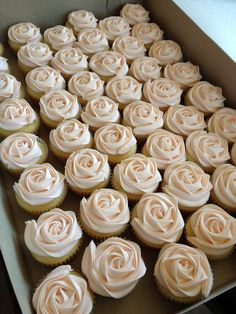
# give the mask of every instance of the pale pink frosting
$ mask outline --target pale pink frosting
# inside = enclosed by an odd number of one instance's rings
[[[183,244],[171,243],[173,244],[168,244],[163,247],[160,252],[158,258],[154,271],[154,275],[161,287],[162,287],[174,296],[180,299],[184,297],[184,300],[198,297],[201,298],[205,298],[209,295],[213,285],[213,276],[210,265],[205,254],[202,251]]]
[[[131,75],[139,81],[144,83],[150,79],[153,80],[158,79],[161,75],[161,68],[158,64],[157,60],[154,58],[148,57],[144,56],[146,57],[141,57],[134,60],[131,65],[130,70]]]
[[[125,56],[127,60],[131,61],[132,60],[136,59],[136,58],[145,56],[146,49],[144,45],[143,41],[138,38],[131,36],[119,36],[121,37],[117,37],[113,43],[112,48],[113,51],[119,52]]]
[[[126,240],[117,237],[113,237],[106,240],[97,246],[92,240],[89,245],[85,250],[82,261],[82,270],[88,279],[89,284],[92,290],[98,294],[106,297],[121,298],[129,294],[134,288],[138,282],[139,279],[145,275],[146,269],[144,262],[141,256],[141,250],[138,244],[134,242]]]
[[[145,9],[142,5],[138,4],[126,4],[122,9],[120,13],[120,14],[123,18],[127,20],[130,25],[133,25],[137,23],[144,23],[149,21],[150,20],[149,15],[149,11],[145,10]]]
[[[8,72],[9,70],[8,61],[9,60],[5,58],[1,56],[0,56],[0,72]]]
[[[74,31],[77,32],[85,28],[96,28],[97,26],[97,20],[93,13],[89,11],[83,10],[72,11],[68,16],[68,20],[69,22],[72,26]]]
[[[134,25],[131,32],[131,35],[138,38],[142,40],[144,44],[151,44],[155,41],[158,41],[162,39],[163,33],[163,32],[156,23],[138,23]]]
[[[19,98],[20,96],[20,94],[21,82],[16,79],[13,75],[4,72],[0,72],[0,102],[1,102],[5,99],[12,97],[15,98]]]
[[[183,57],[182,51],[180,46],[175,42],[171,40],[163,40],[154,42],[149,51],[149,56],[157,59],[159,65],[164,66],[168,64],[172,64],[181,61]]]
[[[76,40],[72,30],[64,26],[60,25],[57,25],[53,27],[48,29],[44,32],[44,41],[51,45],[52,48],[57,51],[63,48],[70,47],[71,47]]]
[[[34,24],[30,23],[26,23],[22,22],[24,23],[20,23],[10,26],[8,30],[8,38],[13,42],[19,44],[26,44],[32,42],[37,42],[41,41],[42,37],[42,36],[40,32],[40,28],[36,27]]]
[[[122,36],[129,36],[130,34],[130,27],[128,22],[123,18],[119,16],[111,16],[99,21],[99,27],[106,35],[106,36],[109,40],[114,41],[117,37]]]
[[[61,314],[65,313],[82,314],[87,314],[91,313],[93,306],[93,301],[86,282],[82,277],[74,273],[70,265],[64,265],[56,268],[48,274],[36,289],[34,293],[32,302],[35,310],[38,314],[53,313]]]

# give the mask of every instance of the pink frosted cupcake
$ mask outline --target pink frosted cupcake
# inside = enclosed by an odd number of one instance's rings
[[[61,25],[57,25],[55,26],[47,29],[44,33],[44,40],[49,46],[51,50],[55,52],[61,49],[68,47],[72,47],[74,42],[76,41],[76,39],[71,29]]]
[[[92,12],[84,10],[79,10],[71,12],[68,16],[68,19],[66,23],[66,26],[73,29],[75,35],[78,35],[79,32],[84,29],[92,28],[96,28],[97,26],[97,19]]]
[[[108,39],[110,44],[112,44],[115,39],[120,36],[129,36],[130,34],[130,28],[129,24],[124,18],[117,16],[111,16],[99,21],[99,27],[106,35],[107,39]]]
[[[142,5],[138,4],[128,4],[124,5],[120,13],[120,14],[123,18],[127,20],[130,25],[134,25],[138,23],[144,23],[149,22],[150,18],[149,17],[149,13]]]
[[[152,45],[154,41],[159,41],[161,40],[163,36],[163,32],[156,23],[138,23],[133,26],[131,33],[131,35],[138,38],[142,40],[146,48],[149,49]]]
[[[162,66],[166,66],[168,64],[173,64],[182,60],[183,56],[181,48],[177,43],[171,40],[163,40],[159,41],[155,41],[151,47],[149,51],[149,55],[150,57],[154,57],[158,62],[158,64]]]

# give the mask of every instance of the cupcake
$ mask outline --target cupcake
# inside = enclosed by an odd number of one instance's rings
[[[159,289],[162,294],[169,299],[178,303],[192,303],[207,298],[213,286],[213,276],[210,265],[204,252],[186,245],[173,243],[164,246],[160,252],[154,270],[154,277],[157,283]]]
[[[40,98],[39,107],[40,105],[40,115],[43,121],[47,127],[52,128],[56,128],[58,124],[64,120],[72,119],[75,118],[79,118],[80,114],[80,106],[75,95],[70,94],[68,91],[61,89],[63,90],[53,90],[47,93]]]
[[[28,102],[24,99],[8,98],[0,104],[0,137],[6,137],[14,133],[37,133],[39,126],[40,121],[38,116]]]
[[[40,28],[31,23],[26,23],[22,23],[14,24],[8,28],[8,41],[9,45],[14,52],[17,53],[21,46],[23,46],[26,44],[34,42],[39,42],[42,40],[42,36],[40,32]]]
[[[236,166],[236,143],[234,143],[231,150],[231,159],[232,163]]]
[[[0,102],[2,102],[6,99],[11,97],[14,98],[24,98],[25,94],[25,93],[20,81],[19,81],[12,75],[4,72],[0,72]]]
[[[208,259],[215,260],[223,259],[229,256],[233,252],[236,241],[236,219],[219,207],[213,204],[207,204],[195,212],[188,220],[186,226],[186,237],[188,242],[195,247],[199,248],[207,255]]]
[[[112,178],[112,184],[115,189],[123,192],[127,195],[128,199],[132,201],[136,201],[140,199],[143,194],[147,193],[151,193],[156,191],[162,179],[158,169],[158,161],[154,158],[145,156],[141,154],[136,154],[126,159],[121,161],[121,163],[115,166]]]
[[[155,106],[159,107],[160,110],[165,111],[171,106],[175,105],[180,103],[181,99],[181,95],[183,91],[178,83],[173,81],[166,78],[159,78],[153,81],[150,79],[144,84],[143,89],[143,97],[145,101],[149,102]]]
[[[47,275],[38,285],[34,293],[32,301],[34,309],[38,313],[54,313],[52,312],[61,313],[79,313],[88,314],[92,312],[93,308],[93,297],[90,291],[86,282],[79,274],[72,270],[71,265],[64,265],[56,268]]]
[[[62,161],[66,161],[70,154],[75,151],[84,148],[91,148],[93,143],[92,137],[89,131],[89,126],[80,122],[76,119],[72,119],[68,120],[64,120],[58,125],[56,129],[51,130],[49,136],[50,148],[54,155]]]
[[[211,191],[211,200],[219,206],[226,210],[226,211],[234,213],[236,212],[236,184],[235,186],[236,178],[236,167],[230,164],[225,164],[220,166],[214,171],[214,172],[211,178],[211,183],[212,181],[213,188]]]
[[[158,168],[161,170],[165,170],[168,165],[181,161],[185,161],[186,159],[185,145],[182,137],[165,130],[159,129],[152,134],[148,136],[146,143],[143,147],[142,152],[146,156],[155,158],[158,162]]]
[[[111,164],[115,164],[120,162],[122,160],[127,158],[135,153],[137,148],[137,142],[132,132],[132,129],[119,124],[108,124],[103,127],[99,128],[95,133],[94,138],[95,146],[97,150],[108,155],[108,159]]]
[[[149,103],[142,101],[135,101],[126,106],[123,112],[123,122],[122,120],[123,125],[131,127],[135,136],[137,140],[141,142],[145,140],[148,136],[158,129],[162,128],[164,123],[163,118],[163,113],[156,107]]]
[[[133,26],[131,33],[131,35],[142,40],[146,48],[149,49],[152,45],[154,41],[159,41],[161,40],[163,36],[163,32],[156,23],[138,23]]]
[[[134,25],[138,23],[144,23],[149,22],[150,18],[149,17],[149,13],[142,5],[138,4],[128,4],[124,5],[120,13],[120,14],[123,18],[127,20],[130,25]]]
[[[185,91],[189,90],[194,84],[201,80],[202,77],[199,71],[199,66],[195,65],[194,65],[190,62],[178,62],[174,64],[167,64],[164,71],[164,77],[172,80],[178,83],[179,83],[180,87]]]
[[[183,58],[183,56],[181,48],[177,43],[171,40],[162,40],[158,41],[155,41],[151,47],[149,51],[149,56],[155,58],[158,62],[158,64],[164,67],[168,64],[173,64],[177,62],[180,62]]]
[[[108,239],[96,246],[92,240],[89,245],[85,250],[82,260],[82,271],[88,279],[89,285],[94,292],[100,295],[117,299],[121,298],[129,294],[137,284],[139,280],[145,275],[146,267],[142,258],[140,246],[134,242],[116,237],[113,237]]]
[[[182,211],[189,212],[193,212],[205,204],[208,200],[210,196],[210,190],[212,189],[212,185],[210,181],[210,176],[203,171],[198,165],[190,161],[182,161],[173,163],[167,167],[164,173],[164,178],[162,184],[162,191],[172,196],[176,197],[179,207]]]
[[[99,28],[105,33],[108,40],[111,45],[115,39],[120,36],[129,36],[130,34],[130,27],[128,22],[123,18],[119,16],[111,16],[99,21]]]
[[[50,49],[47,44],[39,42],[34,42],[25,45],[20,48],[17,54],[18,60],[18,65],[21,70],[26,74],[35,68],[49,65],[50,62],[53,57],[53,53]]]
[[[83,105],[87,103],[89,101],[104,94],[104,83],[99,77],[96,73],[87,71],[81,71],[78,73],[73,75],[69,81],[68,86],[68,88],[69,92],[77,96],[79,103]]]
[[[87,103],[84,110],[81,114],[81,118],[83,122],[88,124],[92,132],[95,132],[97,129],[110,123],[119,123],[120,121],[120,114],[118,108],[118,104],[107,96],[101,96],[92,100]]]
[[[207,126],[209,132],[213,132],[226,139],[229,143],[230,144],[232,144],[236,142],[236,110],[231,108],[224,108],[220,109],[212,115],[208,122]]]
[[[186,106],[176,104],[176,105],[172,106],[171,105],[165,114],[164,117],[165,124],[164,125],[165,129],[182,136],[185,138],[193,132],[196,131],[204,130],[206,128],[206,124],[204,118],[204,114],[197,109],[196,107],[192,106]]]
[[[29,213],[33,215],[40,215],[40,214],[58,206],[63,202],[66,195],[67,190],[66,185],[64,181],[65,177],[52,166],[48,162],[43,164],[39,165],[38,164],[27,168],[23,171],[18,182],[15,182],[13,186],[17,202],[19,206]]]
[[[225,99],[222,94],[222,89],[211,84],[205,81],[200,81],[202,82],[197,82],[188,92],[185,96],[184,101],[185,99],[185,105],[190,106],[194,106],[204,113],[205,116],[208,116],[215,112],[221,108],[224,107],[224,103]]]
[[[88,63],[87,59],[88,57],[82,53],[82,52],[79,48],[67,47],[66,48],[59,50],[55,55],[51,61],[51,65],[54,69],[59,70],[62,76],[67,80],[69,80],[71,76],[77,73],[77,72],[84,71],[88,70]]]
[[[74,211],[64,211],[58,208],[54,208],[48,212],[41,214],[37,220],[30,220],[25,222],[24,240],[26,246],[34,258],[40,263],[51,266],[63,264],[73,257],[79,248],[81,242],[82,232],[75,215]]]
[[[112,50],[118,52],[122,54],[126,57],[127,64],[130,65],[133,60],[137,58],[145,56],[146,49],[144,45],[143,41],[138,38],[131,36],[120,36],[115,39],[112,46]]]
[[[78,35],[79,32],[84,29],[92,28],[96,28],[97,26],[97,19],[92,12],[84,10],[78,10],[72,12],[68,15],[68,19],[66,23],[66,25],[68,28],[72,28],[75,35]]]
[[[106,93],[106,95],[115,101],[119,103],[119,109],[122,110],[126,107],[125,106],[133,101],[137,100],[141,100],[142,96],[142,84],[138,83],[135,79],[130,76],[117,76],[110,80],[109,80],[107,84],[105,89]]]
[[[187,159],[192,161],[198,164],[202,169],[208,173],[212,173],[216,168],[223,164],[227,163],[230,159],[230,155],[229,153],[227,140],[223,139],[218,135],[214,133],[207,133],[206,131],[200,130],[201,131],[196,131],[190,134],[187,139],[186,142]]]
[[[4,53],[4,48],[1,42],[0,43],[0,55],[1,57]]]
[[[80,203],[80,220],[84,230],[89,235],[94,238],[106,238],[119,235],[128,227],[128,223],[130,218],[130,214],[128,204],[128,200],[125,194],[121,192],[111,189],[100,189],[95,191],[90,195],[88,199],[83,198]]]
[[[93,149],[80,149],[82,150],[75,151],[71,154],[67,160],[65,168],[65,174],[66,180],[71,190],[76,193],[80,195],[88,195],[92,193],[95,189],[103,188],[107,186],[110,180],[110,168],[108,162],[108,157]]]
[[[121,76],[125,76],[128,72],[129,69],[126,60],[125,56],[118,52],[112,51],[104,51],[106,52],[102,52],[94,54],[91,58],[89,64],[90,69],[99,75],[102,80],[106,82],[110,79],[117,75]]]
[[[34,69],[29,72],[26,76],[26,78],[27,90],[30,96],[34,101],[38,102],[40,98],[41,97],[46,93],[53,90],[57,90],[64,89],[65,87],[65,81],[58,70],[56,70],[49,66],[43,66]]]
[[[3,165],[10,173],[14,175],[18,175],[22,173],[25,168],[38,164],[44,163],[47,157],[48,151],[46,143],[41,139],[35,135],[30,133],[17,133],[10,135],[6,138],[0,144],[0,160]]]
[[[184,226],[184,221],[180,212],[177,201],[174,197],[164,193],[145,193],[134,208],[132,212],[132,216],[131,225],[135,234],[140,241],[145,245],[152,248],[161,248],[164,244],[169,243],[178,242],[182,234]]]
[[[10,73],[8,72],[10,72],[9,69],[8,60],[5,58],[0,56],[0,72]]]
[[[108,41],[106,35],[101,29],[93,28],[87,28],[89,29],[84,29],[79,32],[78,37],[78,41],[74,43],[74,47],[79,48],[85,54],[90,58],[93,54],[109,50],[109,46]]]
[[[55,26],[47,29],[44,33],[44,39],[45,43],[47,43],[51,50],[55,52],[61,49],[69,47],[72,47],[74,42],[76,41],[76,39],[71,29],[61,25],[57,25]]]
[[[157,59],[145,56],[136,59],[133,61],[130,67],[130,75],[134,77],[138,82],[143,83],[144,83],[149,80],[154,80],[158,79],[161,75],[160,70],[161,72],[161,68],[158,64]]]

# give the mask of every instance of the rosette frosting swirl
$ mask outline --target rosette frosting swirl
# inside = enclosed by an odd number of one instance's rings
[[[213,204],[207,204],[191,215],[189,222],[191,229],[191,234],[187,234],[187,240],[193,245],[198,248],[203,250],[207,256],[211,256],[216,257],[222,255],[227,254],[227,252],[233,248],[236,243],[236,219],[219,207]]]
[[[130,127],[126,127],[122,125],[118,124],[108,124],[105,126],[100,128],[95,132],[94,139],[96,147],[100,152],[105,153],[110,155],[114,155],[118,154],[119,155],[127,153],[136,143],[137,142],[134,136]]]
[[[42,37],[41,33],[40,32],[40,28],[36,27],[34,24],[27,22],[29,23],[26,23],[22,22],[24,23],[19,23],[11,26],[8,30],[8,37],[12,42],[20,44],[26,44],[32,42],[37,42],[41,41]]]
[[[44,32],[44,39],[46,43],[50,44],[51,47],[56,51],[60,50],[60,49],[72,46],[76,39],[74,35],[72,30],[64,26],[60,25],[57,25],[53,27],[48,29]]]
[[[119,36],[121,37],[117,37],[113,43],[112,48],[112,50],[118,52],[122,54],[126,57],[126,59],[130,61],[135,59],[139,57],[143,57],[145,55],[146,49],[144,45],[143,41],[138,38],[131,36]]]
[[[147,155],[153,157],[158,160],[158,167],[163,170],[169,165],[176,162],[181,161],[185,161],[186,159],[185,145],[182,137],[165,130],[159,129],[152,134],[148,137],[143,150]]]
[[[117,16],[111,16],[99,21],[99,28],[105,33],[107,38],[112,41],[114,41],[117,37],[122,36],[129,36],[130,34],[130,28],[129,24],[124,18]]]
[[[174,296],[174,297],[187,299],[191,302],[192,298],[196,299],[196,297],[205,298],[209,295],[213,285],[213,277],[210,265],[205,254],[200,250],[182,244],[172,243],[173,244],[168,244],[163,247],[160,252],[158,258],[154,271],[154,275],[160,285]]]
[[[75,32],[79,32],[81,30],[85,28],[96,28],[97,26],[97,20],[93,13],[89,11],[83,10],[72,11],[68,16],[68,21],[73,28]]]
[[[106,240],[97,246],[92,240],[89,245],[85,250],[82,261],[82,270],[88,279],[91,289],[98,294],[103,296],[117,298],[122,298],[131,292],[137,284],[139,279],[145,275],[146,269],[144,262],[141,256],[141,251],[139,246],[134,242],[126,240],[117,237],[113,237]]]
[[[147,57],[142,57],[134,60],[131,65],[130,70],[131,75],[135,77],[138,81],[143,83],[149,80],[149,79],[153,80],[158,79],[161,75],[160,70],[161,72],[161,67],[159,66],[157,61],[155,58]]]
[[[121,161],[121,163],[116,165],[114,169],[114,177],[118,184],[124,191],[128,193],[137,195],[141,195],[145,193],[150,193],[156,191],[162,179],[158,169],[158,161],[154,158],[145,156],[141,154],[135,154],[130,157],[126,159]]]
[[[175,42],[171,40],[160,40],[162,41],[158,41],[154,42],[149,51],[149,56],[157,59],[159,65],[164,66],[168,64],[172,64],[180,61],[183,57],[182,51],[180,46]]]
[[[87,228],[103,234],[111,234],[117,232],[124,226],[129,222],[130,216],[128,204],[128,200],[125,194],[121,192],[111,189],[100,189],[93,192],[88,199],[84,198],[81,200],[80,207],[80,215],[81,219]]]
[[[155,247],[159,247],[167,243],[177,242],[181,236],[184,225],[184,221],[179,209],[177,202],[175,198],[164,193],[145,193],[141,198],[135,208],[135,212],[132,219],[131,224],[137,234],[147,243]]]
[[[4,72],[0,72],[0,102],[1,102],[5,99],[12,97],[15,98],[19,98],[20,96],[20,94],[21,82],[17,81],[15,77],[12,75]]]
[[[87,314],[91,313],[93,306],[93,301],[88,288],[86,281],[81,277],[75,273],[73,271],[70,265],[64,265],[56,268],[50,272],[37,288],[33,296],[33,305],[38,314],[50,313],[54,312],[59,314],[68,313],[83,314]]]
[[[144,23],[149,21],[150,20],[149,15],[149,13],[142,5],[138,4],[126,4],[122,9],[120,13],[121,16],[128,21],[129,24],[132,25],[139,23]]]
[[[5,58],[1,56],[0,57],[0,72],[7,72],[9,71],[8,60]]]
[[[93,149],[82,149],[77,151],[73,152],[67,160],[65,168],[65,175],[66,179],[70,186],[79,188],[84,189],[89,189],[100,184],[109,179],[110,173],[110,168],[108,162],[108,157]]]
[[[24,170],[20,177],[19,181],[14,184],[13,188],[16,194],[18,194],[23,200],[25,202],[32,205],[39,205],[48,203],[61,196],[65,188],[65,184],[64,181],[65,177],[59,172],[49,163],[45,163],[41,165],[35,165]]]
[[[164,175],[163,187],[163,191],[168,194],[177,198],[180,209],[185,208],[194,209],[203,205],[208,201],[210,194],[210,190],[212,189],[212,185],[210,181],[210,176],[203,171],[201,167],[194,163],[190,161],[180,161],[182,162],[177,162],[170,165],[166,168]]]
[[[163,32],[156,23],[138,23],[133,26],[131,33],[131,35],[138,38],[142,40],[144,44],[151,44],[155,41],[158,41],[162,39],[163,33]]]

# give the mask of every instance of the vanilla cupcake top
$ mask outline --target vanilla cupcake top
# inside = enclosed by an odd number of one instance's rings
[[[40,113],[41,113],[52,121],[59,122],[65,119],[69,119],[73,118],[78,115],[80,110],[80,106],[75,95],[70,94],[68,91],[61,89],[63,90],[57,90],[49,92],[44,95],[40,98],[39,107],[40,105]]]
[[[130,127],[126,127],[122,125],[118,124],[108,124],[100,128],[95,132],[94,139],[96,147],[100,152],[105,153],[111,155],[119,155],[127,153],[136,143],[137,142],[134,136]]]
[[[18,130],[34,122],[37,118],[36,114],[32,107],[30,105],[25,99],[9,98],[8,98],[1,103],[0,108],[0,128],[3,129],[11,131]]]
[[[120,36],[115,39],[112,46],[112,50],[115,51],[119,52],[125,56],[127,60],[133,60],[139,57],[143,57],[145,55],[146,49],[144,45],[143,41],[138,38],[131,36]]]
[[[56,70],[49,66],[43,66],[41,67],[35,68],[28,73],[26,77],[26,83],[29,88],[33,91],[37,93],[46,93],[52,90],[59,90],[65,88],[65,81],[58,70]]]
[[[105,33],[108,40],[114,41],[117,37],[122,36],[129,36],[130,34],[130,27],[128,22],[123,18],[119,16],[111,16],[99,21],[99,28]]]
[[[149,17],[149,11],[145,10],[145,8],[139,4],[126,4],[122,9],[120,13],[120,14],[123,18],[127,20],[130,25],[133,25],[138,23],[142,23],[149,22],[150,18]]]
[[[129,69],[126,60],[125,56],[118,52],[112,51],[107,51],[103,52],[100,52],[93,55],[90,60],[89,65],[90,69],[98,74],[98,75],[112,77],[116,75],[121,75],[123,76],[127,74]]]
[[[153,157],[158,160],[158,168],[163,170],[169,165],[179,161],[185,161],[186,159],[185,145],[182,136],[177,135],[163,129],[159,129],[149,136],[145,144],[144,149],[149,156]]]
[[[111,189],[100,189],[95,191],[87,198],[89,199],[83,198],[80,203],[80,215],[81,219],[87,228],[103,234],[107,234],[114,233],[118,231],[129,222],[130,216],[127,197],[124,193]]]
[[[187,90],[193,86],[196,83],[201,80],[202,77],[199,71],[199,66],[195,65],[188,61],[189,62],[178,62],[174,64],[169,64],[165,67],[164,74],[165,78],[171,79],[172,80],[180,84],[180,87],[185,90]]]
[[[0,72],[8,72],[9,70],[8,61],[9,60],[5,58],[1,56],[0,56]]]
[[[210,190],[212,189],[212,185],[210,181],[210,176],[204,172],[202,168],[196,164],[190,161],[183,161],[170,164],[166,169],[164,175],[164,180],[163,191],[168,194],[177,198],[178,203],[180,207],[184,206],[192,208],[200,207],[205,204],[208,200],[210,195]]]
[[[17,44],[25,44],[33,42],[38,42],[42,40],[42,36],[40,32],[40,28],[36,27],[34,24],[27,22],[24,22],[20,23],[10,26],[8,30],[8,39]]]
[[[91,313],[93,306],[93,301],[86,282],[82,277],[74,273],[70,265],[63,265],[56,268],[49,273],[39,285],[36,289],[33,296],[33,300],[32,300],[35,311],[39,314],[57,312],[55,313],[61,314],[65,312],[69,313],[86,314]]]
[[[177,243],[173,243],[164,246],[160,251],[154,271],[154,276],[162,287],[176,297],[181,299],[192,298],[200,296],[205,298],[209,295],[213,285],[213,276],[210,265],[205,254],[200,250],[193,248],[189,246]]]
[[[236,166],[236,142],[235,142],[232,147],[231,152],[231,159],[234,165]]]
[[[206,124],[204,118],[204,114],[197,109],[196,107],[192,106],[187,106],[179,105],[175,105],[170,107],[164,115],[165,127],[175,133],[183,136],[187,136],[193,132],[198,130],[202,130],[206,128]]]
[[[142,40],[144,44],[151,44],[155,41],[157,41],[161,40],[163,36],[163,32],[156,23],[138,23],[133,26],[131,33],[131,35],[138,38]]]
[[[53,53],[50,49],[47,44],[39,42],[34,42],[23,46],[20,48],[17,54],[18,60],[23,64],[27,66],[32,68],[37,67],[44,66],[48,65],[53,57],[52,55]]]
[[[220,109],[222,107],[224,107],[224,103],[225,99],[222,94],[222,89],[213,85],[208,82],[204,81],[202,81],[197,83],[188,91],[187,96],[192,105],[196,106],[199,110],[205,113],[213,113]]]
[[[67,47],[66,48],[59,50],[55,55],[51,61],[51,63],[52,67],[58,70],[63,74],[70,75],[72,75],[82,70],[87,70],[88,66],[87,56],[85,56],[79,48]]]
[[[72,30],[64,26],[60,25],[56,25],[56,26],[47,29],[44,33],[44,41],[51,45],[52,48],[56,51],[67,47],[71,47],[76,40]]]
[[[108,81],[106,85],[105,92],[106,90],[106,95],[116,101],[117,101],[122,104],[128,104],[133,101],[142,99],[142,84],[141,84],[131,76],[117,76]]]
[[[79,226],[74,211],[64,211],[58,208],[54,208],[48,212],[41,214],[37,221],[31,220],[25,222],[24,240],[27,247],[31,253],[41,256],[59,258],[68,254],[73,249],[75,245],[82,236],[82,232],[80,226]]]
[[[146,269],[144,262],[141,256],[141,249],[137,243],[117,237],[111,237],[97,246],[92,240],[89,245],[85,250],[82,260],[82,271],[88,279],[89,284],[92,290],[98,294],[103,296],[116,298],[117,299],[124,297],[132,291],[138,282],[139,279],[145,275]]]
[[[85,109],[81,114],[81,119],[86,123],[95,128],[99,128],[109,123],[117,123],[120,119],[120,114],[118,108],[118,104],[114,101],[108,97],[104,96],[100,96],[90,101],[86,104]]]
[[[236,110],[235,110],[231,108],[224,108],[220,109],[212,115],[208,122],[207,126],[209,131],[213,132],[226,139],[229,143],[233,143],[236,142]]]
[[[160,70],[161,72],[161,68],[158,64],[157,60],[154,58],[143,56],[145,57],[141,57],[134,60],[131,65],[130,70],[131,75],[140,82],[144,83],[150,79],[153,80],[158,79],[161,75]]]
[[[236,178],[236,167],[230,164],[226,164],[218,167],[216,169],[213,174],[211,178],[213,186],[214,193],[216,194],[218,199],[227,207],[227,206],[232,209],[236,209],[236,184],[235,186]]]
[[[175,105],[180,103],[181,99],[182,90],[177,82],[170,80],[166,78],[159,78],[151,82],[151,78],[144,84],[143,88],[143,92],[145,99],[154,105],[159,107],[161,110],[165,110],[171,106]]]
[[[68,89],[71,93],[80,97],[82,97],[83,100],[88,101],[100,96],[102,96],[104,92],[104,81],[102,81],[96,73],[87,71],[80,71],[80,72],[73,75],[69,81],[68,85]]]
[[[216,168],[222,164],[226,163],[231,158],[229,153],[227,140],[223,139],[219,135],[210,132],[208,133],[205,131],[201,130],[193,132],[189,135],[186,141],[186,148],[187,152],[194,161],[201,165],[202,169]]]
[[[229,249],[233,247],[236,243],[236,219],[228,214],[228,213],[219,207],[213,204],[207,204],[198,210],[189,218],[189,222],[191,229],[191,234],[186,234],[187,239],[191,244],[205,252],[205,254],[212,256],[222,255],[226,254]]]
[[[19,98],[20,96],[20,94],[21,82],[16,79],[13,75],[4,72],[0,72],[0,102],[1,102],[5,99],[12,97],[15,98]]]
[[[182,60],[183,56],[181,48],[177,43],[171,40],[160,40],[162,41],[158,41],[154,42],[149,51],[149,56],[157,59],[159,65],[164,66],[178,62]]]
[[[162,178],[158,169],[158,161],[154,158],[145,156],[141,154],[135,154],[130,157],[126,159],[121,161],[121,163],[115,166],[113,175],[115,179],[121,188],[126,192],[132,194],[138,195],[142,195],[145,193],[151,193],[157,190],[158,186],[160,181],[161,183]]]
[[[159,247],[167,243],[177,242],[181,234],[184,227],[184,221],[179,209],[177,201],[174,197],[164,193],[145,193],[141,198],[136,206],[134,210],[132,219],[131,224],[136,233],[145,241],[149,243],[154,246]]]
[[[123,112],[123,121],[125,125],[132,127],[134,135],[143,137],[153,133],[156,130],[162,127],[164,123],[163,118],[163,113],[156,107],[149,103],[142,101],[135,101],[126,106]]]
[[[86,145],[88,145],[91,141],[91,134],[90,134],[88,125],[82,123],[76,119],[69,119],[71,120],[66,120],[61,122],[57,127],[57,128],[50,131],[49,138],[51,145],[57,149],[58,150],[67,153],[71,153],[77,150],[82,148]]]
[[[0,143],[0,160],[7,168],[21,170],[36,164],[39,160],[43,153],[41,147],[39,146],[40,140],[36,135],[29,133],[17,133],[10,135],[6,138]],[[45,147],[45,153],[47,153],[46,145]]]
[[[108,159],[107,155],[102,154],[96,150],[92,149],[86,149],[88,148],[76,151],[71,154],[67,160],[65,168],[65,176],[67,181],[71,186],[75,186],[77,188],[85,189],[89,189],[94,187],[105,181],[107,181],[110,175],[110,168],[108,163]]]
[[[73,28],[75,32],[79,32],[81,30],[85,28],[96,28],[97,26],[97,20],[93,13],[89,11],[83,10],[72,11],[68,16],[68,21],[71,25]]]
[[[48,203],[61,196],[65,188],[65,184],[64,181],[65,177],[59,172],[49,163],[45,163],[40,165],[36,165],[26,168],[21,175],[19,181],[14,183],[13,188],[16,194],[25,202],[31,205],[40,205]]]

